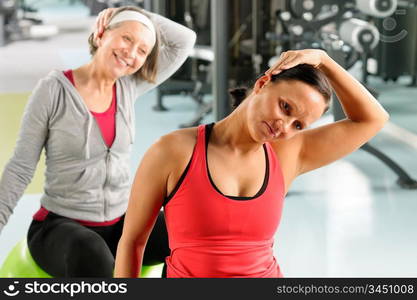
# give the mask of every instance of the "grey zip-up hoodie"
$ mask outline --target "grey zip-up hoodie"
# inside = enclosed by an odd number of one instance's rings
[[[161,44],[156,84],[151,84],[131,76],[122,77],[116,81],[117,109],[115,118],[116,126],[115,140],[109,149],[104,142],[99,127],[77,90],[61,71],[52,71],[37,84],[25,109],[19,134],[14,153],[4,170],[0,183],[0,233],[32,178],[43,147],[46,152],[46,166],[44,192],[41,198],[41,205],[50,211],[66,217],[96,222],[101,222],[114,219],[122,215],[127,209],[130,187],[130,155],[135,134],[135,119],[134,100],[171,76],[183,63],[193,48],[196,37],[192,30],[161,16],[152,13],[152,19],[160,32]]]

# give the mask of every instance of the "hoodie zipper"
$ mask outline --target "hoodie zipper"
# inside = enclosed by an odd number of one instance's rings
[[[104,140],[104,138],[100,129],[99,130],[103,144],[104,144],[106,153],[105,156],[105,181],[104,181],[102,189],[103,193],[103,209],[104,219],[106,219],[107,215],[107,210],[106,191],[106,186],[109,184],[110,180],[109,176],[110,172],[110,154],[111,150],[107,145]]]
[[[103,209],[104,219],[107,219],[108,209],[108,203],[106,195],[106,188],[110,182],[111,166],[110,168],[111,162],[111,148],[110,146],[109,148],[104,139],[103,133],[102,133],[100,128],[97,123],[94,116],[90,113],[99,130],[102,142],[106,152],[105,157],[105,181],[104,181],[102,190],[103,192]],[[115,124],[117,124],[117,112],[116,110],[115,117]],[[116,141],[117,135],[117,125],[116,127],[116,134],[113,143]]]
[[[109,177],[110,171],[109,173],[110,167],[110,148],[107,148],[106,159],[106,176],[103,188],[103,200],[104,212],[104,216],[105,220],[107,218],[108,206],[108,202],[106,199],[106,187],[108,184],[110,180]]]

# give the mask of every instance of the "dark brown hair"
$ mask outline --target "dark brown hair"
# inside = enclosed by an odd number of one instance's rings
[[[134,75],[138,78],[153,83],[155,82],[157,71],[158,59],[160,47],[160,38],[159,31],[153,21],[154,26],[156,30],[156,41],[151,52],[146,59],[143,65]],[[146,16],[152,21],[149,13],[140,8],[132,6],[122,6],[124,7],[117,8],[111,17],[109,22],[119,13],[126,10],[132,10],[141,13]],[[91,55],[94,56],[98,48],[94,41],[94,35],[95,34],[91,33],[88,39],[89,46]],[[110,30],[118,27],[121,24],[117,23],[113,25],[108,27],[104,30]]]
[[[322,94],[325,100],[326,107],[324,113],[328,110],[330,103],[332,92],[332,88],[328,80],[324,74],[319,70],[310,65],[306,64],[301,64],[286,70],[281,71],[279,74],[271,76],[271,82],[278,82],[286,80],[295,80],[303,82],[313,87]],[[232,97],[232,104],[233,108],[235,108],[246,99],[249,90],[246,86],[233,89],[229,90],[229,92]]]

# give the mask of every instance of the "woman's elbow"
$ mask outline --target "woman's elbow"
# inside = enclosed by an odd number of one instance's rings
[[[378,119],[378,122],[379,124],[381,130],[389,120],[390,118],[390,117],[389,113],[384,109],[383,108]]]
[[[384,111],[384,124],[388,122],[390,118],[390,117],[389,113],[385,110]]]
[[[197,36],[196,32],[188,28],[189,30],[189,35],[188,33],[186,48],[190,49],[190,51],[193,47],[194,48],[196,42]]]
[[[378,128],[378,130],[382,129],[389,120],[390,116],[388,112],[381,106],[383,105],[378,105],[377,109],[375,110],[374,111],[373,115],[370,119],[372,126],[374,126]]]
[[[383,128],[389,120],[390,116],[388,112],[383,109],[382,110],[380,114],[379,114],[377,118],[375,118],[371,124],[375,129],[376,132],[378,132],[383,129]]]

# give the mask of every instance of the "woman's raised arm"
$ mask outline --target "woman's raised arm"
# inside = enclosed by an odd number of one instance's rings
[[[161,39],[160,50],[158,61],[156,80],[154,84],[143,80],[137,80],[137,96],[142,95],[163,82],[175,73],[185,61],[193,49],[196,39],[196,35],[194,31],[182,25],[160,15],[152,13],[151,18],[159,30]]]
[[[313,129],[303,131],[294,137],[299,145],[298,175],[328,164],[354,151],[376,135],[377,133],[389,119],[389,115],[367,89],[322,50],[308,49],[297,51],[289,51],[282,55],[280,61],[266,73],[279,73],[281,70],[291,68],[299,64],[305,63],[312,65],[322,71],[328,79],[339,99],[347,118],[343,120]]]

